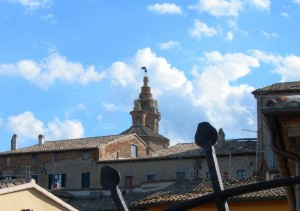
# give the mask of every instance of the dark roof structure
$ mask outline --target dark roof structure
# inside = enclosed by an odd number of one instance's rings
[[[143,139],[145,137],[154,137],[156,138],[167,139],[167,138],[154,131],[148,127],[146,126],[131,126],[131,127],[120,133],[120,135],[136,134]]]
[[[284,93],[300,93],[300,81],[296,81],[292,82],[277,83],[261,88],[257,89],[252,92],[252,94],[257,95],[277,94]]]
[[[213,188],[210,180],[192,180],[188,181],[179,181],[162,190],[152,194],[145,198],[135,202],[131,206],[137,208],[142,208],[151,206],[168,205],[186,201],[192,199],[207,195],[213,193]],[[230,198],[228,201],[244,201],[267,200],[286,200],[285,189],[281,187],[277,188],[254,192],[241,195]],[[256,183],[259,181],[255,178],[249,178],[241,180],[223,180],[224,189],[227,189],[240,186]]]
[[[54,141],[47,141],[42,144],[38,144],[31,146],[14,150],[7,151],[3,152],[0,152],[0,155],[21,154],[26,153],[45,152],[60,151],[77,150],[92,149],[97,149],[104,146],[105,145],[113,142],[118,141],[124,138],[127,138],[131,136],[137,136],[134,134],[130,134],[132,135],[117,135],[103,136],[84,138],[70,139]]]

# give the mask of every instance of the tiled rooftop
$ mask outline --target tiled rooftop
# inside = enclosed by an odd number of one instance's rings
[[[167,139],[167,138],[154,131],[146,126],[131,126],[131,127],[119,134],[121,135],[134,134],[134,133],[141,137],[145,137],[148,136],[160,138]]]
[[[180,143],[159,151],[153,155],[149,156],[150,157],[163,157],[167,158],[178,157],[189,157],[204,156],[205,154],[203,149],[195,144],[196,143]],[[227,140],[223,142],[219,143],[215,145],[216,154],[229,154],[227,153],[235,154],[239,154],[256,151],[256,143],[257,143],[255,138],[251,139],[243,140]]]
[[[277,83],[261,88],[257,89],[252,92],[252,94],[256,95],[258,94],[262,95],[267,94],[271,94],[288,93],[299,93],[300,91],[300,81],[296,81],[292,82]]]
[[[51,141],[47,141],[43,143],[45,144],[38,144],[31,146],[14,150],[7,151],[5,152],[0,152],[0,155],[18,154],[21,153],[43,152],[56,151],[63,151],[81,149],[79,150],[86,149],[98,148],[107,144],[121,139],[129,136],[131,135],[112,135],[110,136],[105,136],[93,137],[85,138],[71,139],[65,140]]]
[[[172,185],[145,198],[141,200],[137,201],[133,203],[133,207],[138,207],[155,206],[165,204],[173,204],[185,201],[203,196],[209,194],[213,193],[212,185],[210,180],[203,181],[199,180],[193,180],[191,181],[181,181],[177,182]],[[282,186],[281,188],[277,188],[254,192],[241,195],[230,198],[229,201],[267,200],[275,200],[286,199],[285,190]],[[258,182],[255,178],[249,178],[242,180],[229,180],[223,181],[224,189],[227,189],[240,186],[251,184]]]
[[[27,180],[1,180],[0,183],[0,189],[8,188],[10,187],[14,187],[20,185],[28,183],[25,181]]]

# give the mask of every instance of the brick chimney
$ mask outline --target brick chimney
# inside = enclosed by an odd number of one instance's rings
[[[38,145],[40,145],[44,144],[44,135],[40,134],[39,136],[38,134]]]
[[[16,134],[14,134],[11,139],[11,150],[16,150],[17,149],[18,141],[18,135]]]

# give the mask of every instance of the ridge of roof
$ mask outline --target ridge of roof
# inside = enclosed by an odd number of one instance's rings
[[[101,136],[82,138],[70,139],[51,141],[46,141],[42,144],[38,144],[27,147],[21,148],[15,150],[11,150],[3,152],[0,152],[0,155],[18,154],[21,153],[43,152],[58,151],[64,151],[80,149],[80,150],[98,148],[107,144],[121,139],[125,137],[135,135],[133,134],[129,134],[127,135],[113,135]]]
[[[156,137],[165,139],[169,139],[167,138],[162,135],[158,133],[157,133],[148,127],[146,126],[131,126],[131,127],[120,133],[120,135],[130,134],[135,133],[139,136],[142,137]]]
[[[288,82],[276,83],[260,88],[257,89],[253,91],[252,92],[253,95],[258,95],[258,94],[262,95],[269,94],[288,93],[299,93],[300,91],[300,81],[291,81],[293,82]]]

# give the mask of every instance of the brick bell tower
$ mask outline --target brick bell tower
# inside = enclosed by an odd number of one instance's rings
[[[145,71],[145,75],[143,79],[143,83],[140,94],[139,93],[139,98],[134,101],[134,105],[133,109],[130,113],[132,117],[132,126],[128,129],[122,132],[121,134],[130,134],[135,133],[147,143],[149,147],[156,151],[167,148],[169,145],[169,139],[163,136],[158,133],[159,126],[159,122],[161,118],[161,114],[158,110],[158,102],[152,98],[151,88],[149,85],[149,80],[147,74],[147,70],[145,66],[141,68]]]
[[[145,68],[145,75],[143,79],[143,85],[141,88],[141,93],[139,94],[139,98],[134,101],[134,106],[133,111],[130,112],[130,113],[132,117],[132,126],[145,126],[149,128],[155,132],[158,133],[159,123],[161,116],[159,111],[158,113],[158,105],[157,101],[152,98],[151,88],[148,84],[149,80],[147,76],[147,71]]]

